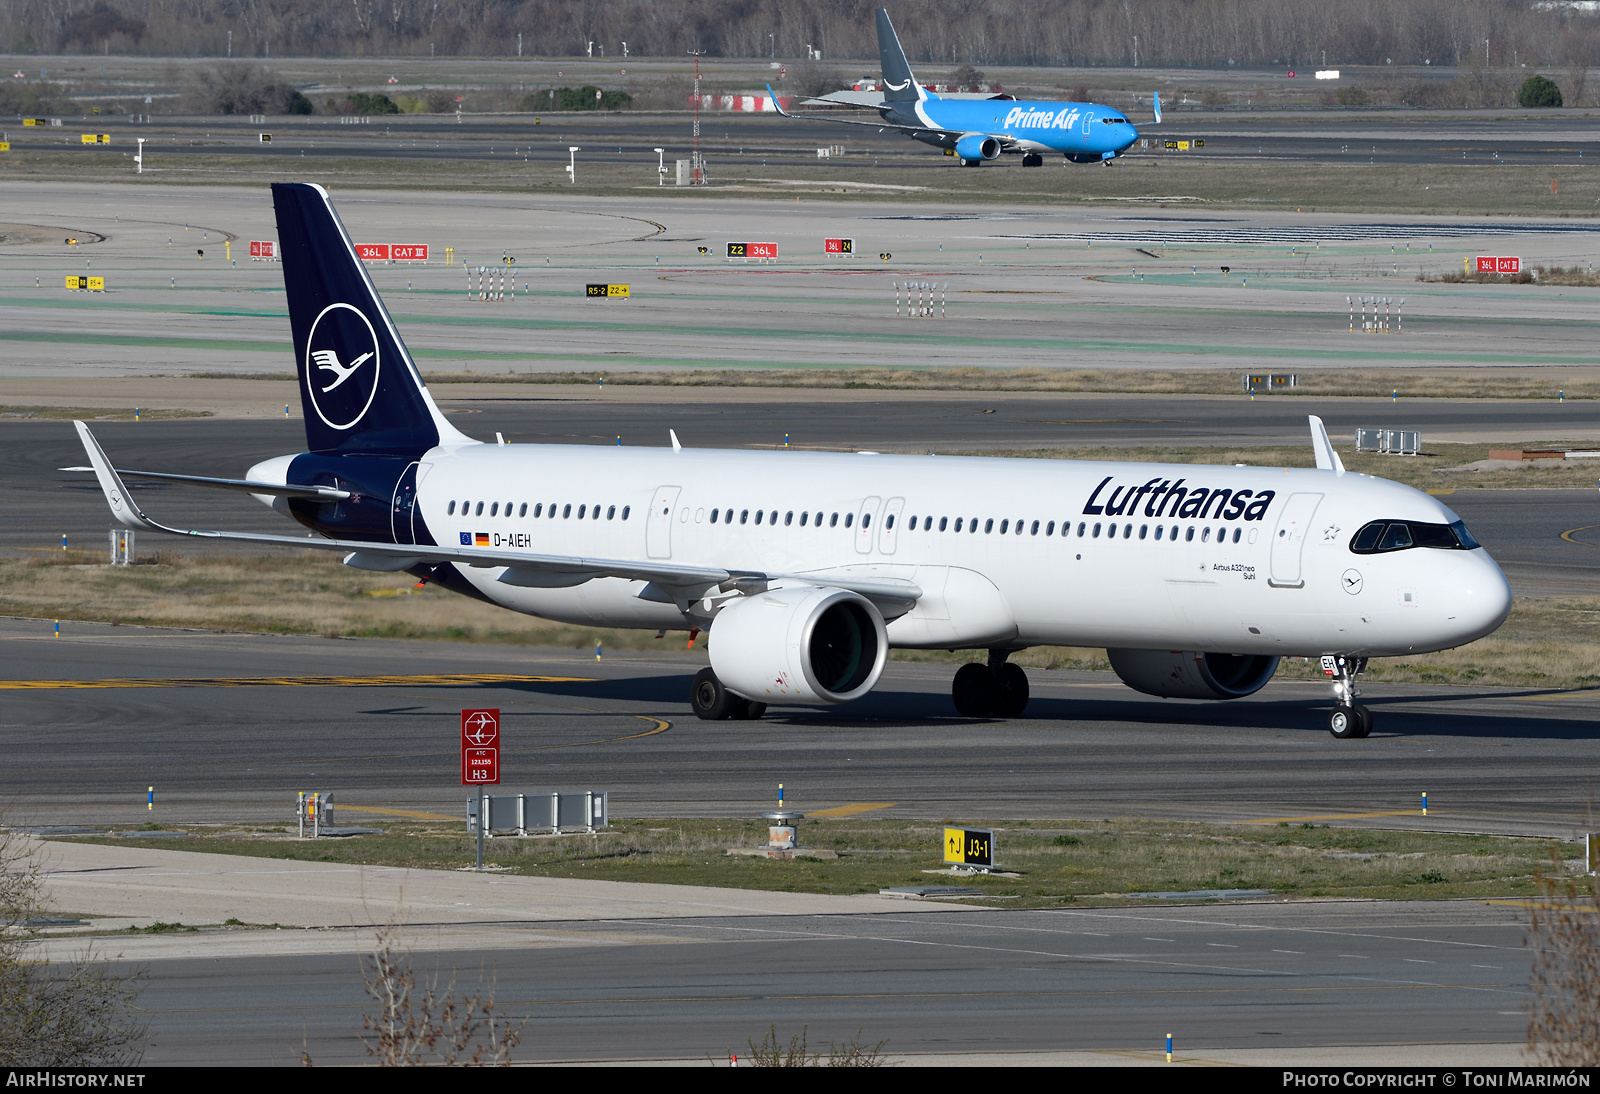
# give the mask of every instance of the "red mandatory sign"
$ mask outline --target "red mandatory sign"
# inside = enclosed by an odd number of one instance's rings
[[[499,784],[498,751],[500,709],[490,709],[462,709],[461,714],[461,776],[463,785]]]

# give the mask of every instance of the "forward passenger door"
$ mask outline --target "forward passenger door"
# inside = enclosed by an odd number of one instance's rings
[[[1302,572],[1302,553],[1307,531],[1323,495],[1319,493],[1296,493],[1290,496],[1281,514],[1272,540],[1269,585],[1276,588],[1301,588],[1305,584]]]

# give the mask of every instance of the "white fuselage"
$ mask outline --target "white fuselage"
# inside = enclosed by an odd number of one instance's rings
[[[416,508],[438,543],[472,542],[535,554],[661,560],[799,577],[809,572],[910,579],[922,592],[914,607],[888,622],[888,638],[899,648],[1012,647],[1048,644],[1288,655],[1394,655],[1460,646],[1494,630],[1509,612],[1510,587],[1487,551],[1416,548],[1385,554],[1353,555],[1349,539],[1364,523],[1385,518],[1447,524],[1459,519],[1435,499],[1409,487],[1363,475],[1304,469],[827,453],[474,444],[434,449],[421,459]],[[642,581],[600,578],[555,588],[507,583],[507,569],[460,567],[488,598],[510,609],[566,622],[609,627],[678,628],[709,625],[719,605],[714,597],[685,604],[651,592]]]

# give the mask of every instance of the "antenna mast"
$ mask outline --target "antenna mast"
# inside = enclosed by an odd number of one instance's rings
[[[691,185],[704,185],[706,181],[704,164],[701,152],[700,114],[701,110],[701,77],[699,59],[703,51],[692,50],[688,53],[695,58],[693,130],[693,148],[691,166]]]

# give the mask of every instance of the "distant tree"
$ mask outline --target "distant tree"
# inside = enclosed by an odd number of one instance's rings
[[[386,95],[381,93],[362,93],[358,92],[351,95],[349,100],[354,114],[361,115],[377,115],[400,114],[400,107]]]
[[[1542,75],[1533,75],[1523,82],[1517,93],[1517,103],[1524,108],[1546,108],[1563,106],[1563,98],[1559,85]]]
[[[967,88],[977,90],[984,85],[985,75],[982,71],[967,63],[956,69],[948,78],[950,86]]]
[[[585,85],[577,89],[566,87],[541,90],[530,93],[520,101],[519,110],[526,112],[551,111],[620,110],[630,108],[633,96],[623,91],[605,91],[593,85]]]

